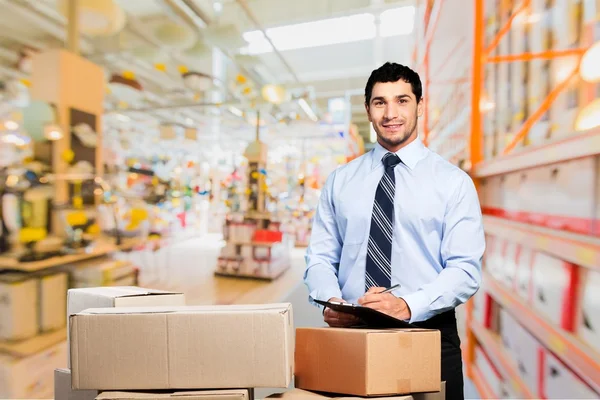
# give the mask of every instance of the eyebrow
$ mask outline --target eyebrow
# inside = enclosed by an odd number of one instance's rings
[[[401,94],[403,95],[398,95],[394,98],[398,100],[408,98],[406,99],[411,99],[410,95],[406,94]],[[371,99],[371,103],[375,101],[385,101],[385,98],[381,96],[377,97],[375,97]]]

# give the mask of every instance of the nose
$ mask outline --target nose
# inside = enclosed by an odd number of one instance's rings
[[[398,109],[395,103],[391,102],[386,105],[384,116],[386,120],[393,120],[398,117]]]

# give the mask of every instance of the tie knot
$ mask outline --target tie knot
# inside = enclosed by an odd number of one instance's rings
[[[401,162],[400,158],[394,153],[388,152],[389,153],[385,154],[382,160],[383,163],[386,168],[393,168]]]

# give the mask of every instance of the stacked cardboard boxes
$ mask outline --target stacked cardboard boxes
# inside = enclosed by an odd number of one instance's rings
[[[70,370],[56,370],[56,399],[91,400],[168,399],[202,399],[253,400],[254,388],[288,389],[295,377],[295,389],[278,396],[300,399],[379,396],[386,399],[442,399],[444,394],[440,376],[440,331],[417,329],[366,329],[300,328],[294,333],[292,307],[288,304],[194,306],[176,305],[184,299],[177,294],[154,291],[134,294],[136,288],[93,288],[71,290],[68,297],[69,315],[69,348]]]

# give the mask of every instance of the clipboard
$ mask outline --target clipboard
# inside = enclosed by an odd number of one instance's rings
[[[405,321],[397,319],[374,309],[355,304],[335,302],[330,302],[314,299],[315,302],[326,307],[336,311],[354,315],[363,321],[363,325],[358,325],[354,327],[373,328],[410,328],[414,329],[418,327]]]

